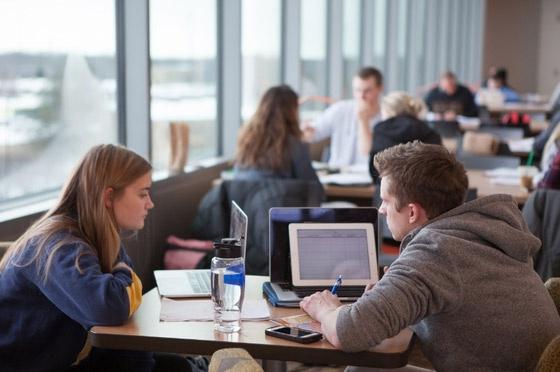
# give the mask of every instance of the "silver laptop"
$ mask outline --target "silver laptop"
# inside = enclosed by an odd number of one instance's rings
[[[171,298],[188,297],[211,297],[210,274],[210,270],[155,270],[154,274],[160,295]]]
[[[155,270],[154,274],[160,295],[170,298],[191,297],[211,297],[211,289],[210,270]],[[247,216],[234,200],[232,201],[230,219],[230,224],[229,237],[235,238],[239,240],[241,244],[243,257],[245,257],[248,222]]]
[[[241,209],[235,201],[232,201],[231,205],[229,237],[238,239],[241,245],[242,253],[242,257],[245,258],[246,250],[247,233],[248,223],[248,218],[244,211]]]

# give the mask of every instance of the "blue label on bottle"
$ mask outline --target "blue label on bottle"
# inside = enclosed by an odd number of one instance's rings
[[[233,265],[227,268],[224,274],[224,284],[236,285],[243,286],[245,285],[245,281],[244,264],[239,264],[237,265]]]

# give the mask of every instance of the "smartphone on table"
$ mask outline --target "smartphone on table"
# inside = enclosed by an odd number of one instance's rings
[[[321,340],[323,335],[321,333],[298,328],[293,327],[289,327],[280,325],[271,327],[265,330],[265,334],[268,335],[285,339],[290,340],[301,343],[309,343]]]

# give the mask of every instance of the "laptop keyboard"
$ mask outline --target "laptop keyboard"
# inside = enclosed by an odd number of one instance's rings
[[[339,287],[337,291],[337,297],[353,297],[358,298],[363,294],[365,287],[361,286],[353,286],[349,287]],[[326,290],[324,289],[330,290],[330,288],[324,287],[292,287],[293,292],[295,292],[299,297],[303,297],[308,296],[316,292]]]
[[[187,273],[187,277],[190,284],[192,288],[195,293],[210,293],[211,291],[209,271],[192,271]]]

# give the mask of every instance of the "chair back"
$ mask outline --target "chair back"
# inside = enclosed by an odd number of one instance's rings
[[[535,270],[541,277],[544,282],[552,277],[560,277],[560,229],[557,228],[560,226],[560,190],[550,189],[538,189],[531,194],[523,207],[523,215],[531,232],[542,241],[541,249],[535,254],[534,263]]]
[[[511,156],[499,156],[477,155],[468,154],[463,152],[457,155],[457,159],[461,162],[466,169],[477,169],[486,170],[504,167],[507,168],[516,168],[521,165],[520,158]]]
[[[552,340],[548,345],[542,354],[537,365],[536,372],[555,372],[560,371],[560,335]]]
[[[191,226],[191,232],[194,238],[206,240],[216,240],[228,236],[231,201],[235,200],[248,217],[248,233],[246,249],[246,273],[257,275],[268,275],[269,243],[268,217],[270,208],[275,207],[318,207],[325,198],[322,186],[320,182],[294,179],[271,179],[257,180],[225,180],[210,190],[200,203],[195,220]],[[208,255],[197,267],[201,268],[208,267],[212,255]]]
[[[209,372],[263,372],[262,368],[250,354],[246,350],[239,348],[225,348],[215,352],[212,356],[209,367]]]

